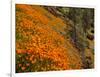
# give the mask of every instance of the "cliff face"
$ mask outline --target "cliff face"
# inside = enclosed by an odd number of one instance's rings
[[[45,7],[47,10],[57,17],[59,17],[65,21],[67,25],[68,24],[70,25],[69,27],[67,26],[65,28],[65,32],[62,32],[62,33],[64,36],[65,37],[69,38],[71,42],[74,46],[75,47],[78,49],[81,56],[82,61],[83,65],[83,68],[93,68],[94,66],[94,10],[92,7],[91,9],[87,8],[74,8],[66,7],[68,8],[64,7]]]
[[[69,8],[53,7],[29,5],[21,4],[16,4],[16,72],[30,72],[41,71],[64,70],[73,69],[92,68],[93,66],[93,55],[91,52],[92,49],[91,44],[93,40],[90,39],[93,38],[93,34],[91,36],[89,33],[90,32],[91,34],[91,28],[90,24],[92,24],[93,27],[93,23],[90,23],[90,19],[94,19],[93,18],[89,18],[89,23],[83,26],[83,24],[87,18],[84,18],[84,21],[81,21],[83,16],[86,9],[82,9],[84,10],[81,13],[81,9],[73,13],[73,10]],[[89,12],[92,14],[91,10],[87,10],[86,15]],[[75,17],[78,11],[80,12],[78,17]],[[92,33],[93,33],[93,29],[92,28]],[[94,16],[89,16],[92,17]],[[81,15],[82,13],[82,17]],[[88,55],[87,53],[88,51]]]

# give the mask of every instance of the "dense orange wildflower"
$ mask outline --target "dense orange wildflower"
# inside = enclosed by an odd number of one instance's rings
[[[58,18],[51,14],[42,7],[40,6],[34,6],[18,4],[16,6],[16,54],[22,56],[22,58],[18,57],[20,60],[20,62],[18,60],[15,64],[19,66],[17,68],[16,66],[17,72],[23,72],[27,71],[27,67],[31,69],[27,72],[35,71],[37,70],[31,70],[33,68],[35,69],[36,64],[35,66],[34,63],[35,65],[38,61],[42,62],[46,62],[44,65],[47,67],[41,67],[42,64],[40,63],[39,62],[37,68],[41,68],[42,71],[51,70],[51,69],[56,70],[76,69],[80,69],[82,64],[81,63],[80,56],[78,54],[77,49],[76,49],[71,45],[69,41],[66,41],[66,40],[63,35],[62,35],[57,31],[64,31],[63,29],[66,25],[62,19]],[[24,63],[22,62],[23,59],[27,61],[26,63],[21,65],[20,63]],[[20,67],[22,71],[18,71]],[[56,28],[56,30],[52,29],[55,28]],[[49,15],[49,19],[48,17],[47,15]],[[22,55],[25,54],[25,56]],[[50,65],[49,63],[50,61]],[[34,66],[32,66],[33,64]]]

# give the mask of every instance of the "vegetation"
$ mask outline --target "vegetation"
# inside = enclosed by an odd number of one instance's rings
[[[93,68],[94,66],[94,46],[93,42],[94,38],[93,39],[94,35],[93,29],[94,27],[93,15],[94,13],[93,9],[87,9],[79,8],[81,9],[75,8],[66,8],[62,7],[46,6],[27,5],[25,4],[16,4],[16,71],[17,73],[26,72],[48,71],[52,71],[67,70],[74,69]],[[92,37],[92,41],[91,39]]]

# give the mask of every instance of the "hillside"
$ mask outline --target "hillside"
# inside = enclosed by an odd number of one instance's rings
[[[64,18],[64,17],[60,15],[61,16],[57,16],[55,15],[59,14],[54,11],[55,12],[51,12],[51,10],[46,8],[47,7],[42,6],[30,5],[20,4],[16,4],[16,71],[17,73],[24,72],[28,72],[45,71],[54,71],[61,70],[78,69],[82,69],[83,64],[81,56],[78,48],[73,45],[71,38],[67,34],[71,29],[71,27],[69,21]],[[88,48],[87,51],[90,51]],[[91,52],[90,53],[91,55]],[[87,56],[87,53],[86,54]],[[92,56],[93,58],[93,55]]]

